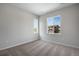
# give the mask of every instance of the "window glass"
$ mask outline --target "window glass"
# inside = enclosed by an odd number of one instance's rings
[[[47,30],[49,34],[60,33],[61,29],[61,16],[56,16],[52,17],[48,17],[47,20],[47,26],[48,30]]]
[[[34,19],[34,33],[38,33],[38,19]]]

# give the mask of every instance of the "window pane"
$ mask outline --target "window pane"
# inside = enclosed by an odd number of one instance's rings
[[[54,21],[53,24],[55,25],[59,25],[60,26],[61,21],[61,17],[59,16],[54,16],[56,17],[52,17],[54,18],[53,21]]]
[[[54,32],[53,22],[54,22],[52,17],[51,17],[47,19],[48,31],[49,34],[55,33]]]
[[[38,33],[38,19],[34,19],[34,33]]]
[[[48,21],[48,26],[49,26],[53,25],[53,21],[54,23],[53,18],[54,17],[50,17],[49,19],[48,17],[47,23]]]
[[[60,25],[61,21],[61,17],[59,16],[55,16],[53,20],[54,20],[53,25],[54,23],[54,33],[60,33],[60,27],[61,23]]]
[[[51,17],[47,18],[47,20],[48,32],[50,34],[56,33],[60,33],[61,20],[61,16],[53,16],[55,17]]]

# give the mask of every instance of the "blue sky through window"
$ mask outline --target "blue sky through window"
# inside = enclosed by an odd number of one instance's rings
[[[48,26],[51,25],[53,25],[53,17],[49,17],[47,20],[48,24]]]
[[[59,25],[60,27],[61,21],[61,16],[57,16],[53,17],[49,17],[47,21],[48,22],[48,26],[51,25]]]

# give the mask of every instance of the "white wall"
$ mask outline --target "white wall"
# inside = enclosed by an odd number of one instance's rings
[[[42,16],[41,15],[40,22],[40,33],[41,39],[47,41],[55,43],[62,44],[67,46],[71,46],[74,47],[79,48],[79,5],[78,4],[76,5],[69,6],[65,8],[63,8],[61,9],[47,14]],[[55,34],[49,35],[51,34],[47,34],[47,17],[52,17],[57,15],[61,15],[62,19],[61,24],[62,32],[61,30],[61,35]]]
[[[25,43],[36,40],[37,39],[33,32],[33,20],[36,16],[33,15],[25,11],[21,10],[20,9],[13,6],[12,6],[5,4],[0,4],[0,50],[3,49],[11,47]]]

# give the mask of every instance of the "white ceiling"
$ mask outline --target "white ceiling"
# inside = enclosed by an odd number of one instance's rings
[[[36,15],[43,15],[49,12],[54,11],[61,8],[66,7],[73,4],[69,3],[71,4],[65,3],[66,4],[62,3],[12,3],[14,4],[10,4],[12,5],[22,9],[30,12]]]

